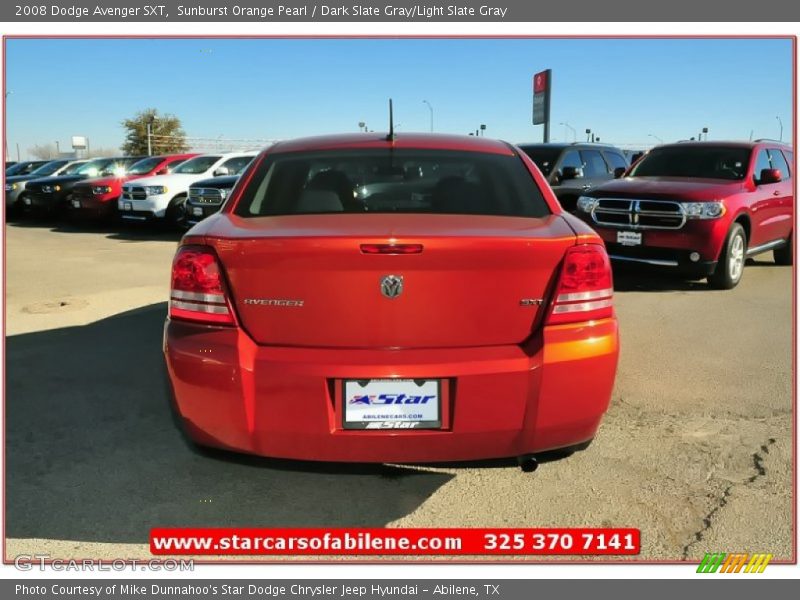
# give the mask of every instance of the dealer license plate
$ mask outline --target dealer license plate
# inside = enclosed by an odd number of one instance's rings
[[[343,387],[343,428],[348,429],[434,429],[441,428],[441,380],[383,379],[370,379],[368,380],[345,380]]]
[[[27,197],[26,197],[24,198],[23,199],[23,203],[26,205],[31,205],[31,199]]]
[[[133,210],[133,207],[131,202],[124,202],[123,205],[123,210],[125,210],[129,211]]]
[[[80,208],[81,206],[81,204],[79,200],[72,200],[71,203],[74,208]]]
[[[617,234],[617,243],[626,246],[637,246],[642,244],[642,232],[624,231],[618,231]]]

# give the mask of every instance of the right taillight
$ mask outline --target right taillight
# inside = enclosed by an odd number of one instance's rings
[[[181,246],[173,260],[169,314],[170,318],[188,320],[219,325],[233,325],[234,321],[227,295],[218,259],[212,248],[204,246]]]
[[[596,244],[586,244],[570,247],[566,252],[552,308],[546,324],[556,324],[576,322],[605,318],[613,316],[613,285],[611,268],[608,256],[603,246]]]

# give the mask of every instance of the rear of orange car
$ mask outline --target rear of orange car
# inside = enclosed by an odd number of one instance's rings
[[[222,211],[188,232],[175,256],[164,349],[176,407],[187,433],[199,444],[273,457],[352,462],[430,462],[532,456],[548,450],[583,448],[593,439],[609,403],[617,366],[618,340],[610,265],[601,241],[586,225],[562,212],[536,167],[513,146],[488,140],[438,136],[377,137],[364,135],[323,138],[278,144],[261,155],[244,174]]]

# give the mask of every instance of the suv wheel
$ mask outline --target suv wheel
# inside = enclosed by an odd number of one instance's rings
[[[709,284],[713,287],[719,289],[732,289],[740,282],[743,273],[746,257],[747,239],[743,228],[739,223],[734,223],[729,232],[714,273],[708,277]]]
[[[773,250],[773,255],[775,264],[780,265],[792,265],[793,261],[793,233],[791,233],[785,245]]]
[[[183,194],[172,199],[166,210],[165,214],[164,225],[171,229],[178,229],[180,222],[184,219],[185,205],[187,198],[185,194]]]

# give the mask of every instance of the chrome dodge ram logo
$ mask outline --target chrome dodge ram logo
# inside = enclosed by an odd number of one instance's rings
[[[386,275],[381,280],[381,293],[386,297],[390,299],[396,298],[403,292],[403,276],[393,275]]]

